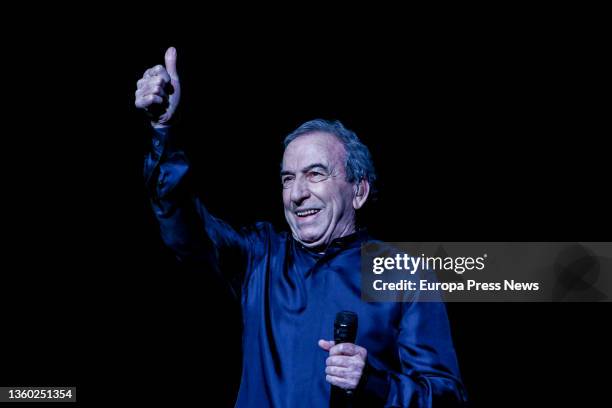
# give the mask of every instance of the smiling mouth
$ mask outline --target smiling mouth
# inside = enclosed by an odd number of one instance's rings
[[[306,209],[308,210],[303,210],[295,211],[296,216],[302,218],[304,218],[315,215],[321,211],[320,209]]]

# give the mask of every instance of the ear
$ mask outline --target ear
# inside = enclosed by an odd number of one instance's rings
[[[354,189],[353,206],[355,210],[360,209],[366,202],[370,192],[370,184],[366,179],[362,179],[357,183],[355,184]]]

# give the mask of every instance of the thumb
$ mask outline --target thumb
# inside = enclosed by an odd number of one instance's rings
[[[165,54],[165,66],[166,70],[171,78],[171,79],[176,80],[178,79],[178,75],[176,67],[177,50],[173,47],[169,47]]]
[[[329,351],[335,344],[335,342],[333,341],[327,341],[322,339],[318,341],[319,348],[320,347],[326,351]]]

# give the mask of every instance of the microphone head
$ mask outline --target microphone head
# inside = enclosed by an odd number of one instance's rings
[[[334,325],[334,340],[336,344],[343,343],[353,343],[355,342],[358,324],[358,319],[357,314],[351,311],[342,311],[337,313]]]

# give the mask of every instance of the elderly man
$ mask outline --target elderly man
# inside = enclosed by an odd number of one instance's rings
[[[211,215],[197,198],[192,197],[186,179],[189,167],[185,154],[172,143],[171,120],[180,100],[180,83],[176,68],[176,50],[170,47],[165,56],[165,67],[160,65],[147,70],[137,85],[135,105],[149,113],[154,130],[152,148],[145,161],[145,177],[164,241],[184,263],[199,259],[213,259],[241,299],[243,322],[243,372],[236,407],[321,407],[330,405],[331,385],[350,391],[352,406],[426,407],[459,406],[465,402],[465,393],[460,378],[444,305],[440,303],[367,303],[360,299],[360,247],[369,237],[356,227],[356,213],[366,202],[376,177],[368,148],[339,122],[315,120],[303,124],[286,138],[281,173],[284,213],[292,233],[276,232],[269,223],[258,223],[249,228],[235,229]],[[331,340],[335,314],[343,309],[357,312],[359,323],[355,343],[334,344]]]

